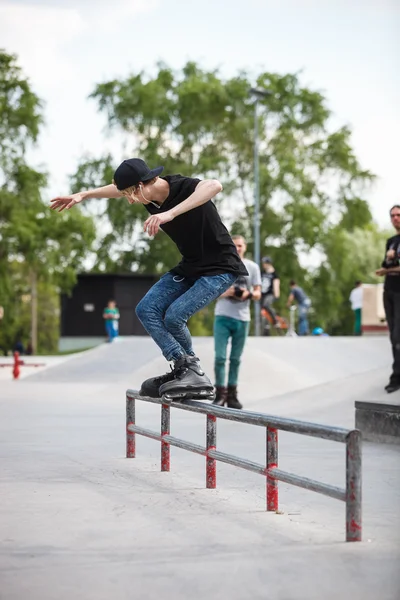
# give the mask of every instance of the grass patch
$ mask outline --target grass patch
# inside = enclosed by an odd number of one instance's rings
[[[98,346],[91,346],[89,347],[81,348],[77,349],[67,350],[57,352],[55,355],[61,356],[65,355],[74,354],[87,351],[94,348]]]

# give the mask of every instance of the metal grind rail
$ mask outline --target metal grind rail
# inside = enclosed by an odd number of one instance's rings
[[[266,511],[278,511],[278,481],[280,481],[319,493],[346,502],[346,541],[362,541],[361,476],[361,435],[360,431],[322,425],[272,416],[260,413],[224,408],[198,401],[188,400],[183,403],[174,401],[167,396],[160,398],[142,397],[134,390],[126,390],[126,429],[127,441],[126,454],[127,458],[135,458],[135,434],[144,436],[161,442],[161,471],[170,471],[170,446],[174,446],[206,457],[206,487],[210,489],[216,488],[216,460],[266,476]],[[278,466],[278,430],[339,442],[346,443],[346,485],[345,489],[280,470]],[[217,442],[217,433],[216,422],[217,418],[265,427],[266,431],[266,465],[260,464],[216,450]],[[206,415],[206,447],[185,441],[170,435],[170,407]],[[161,429],[160,433],[137,426],[135,420],[135,405],[137,400],[161,405]]]

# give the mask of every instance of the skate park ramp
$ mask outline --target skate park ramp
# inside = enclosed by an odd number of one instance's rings
[[[164,373],[169,367],[150,338],[134,337],[78,354],[30,374],[23,371],[21,381],[0,380],[0,495],[0,600],[19,600],[26,596],[33,600],[98,600],[142,598],[209,599],[317,600],[327,598],[395,600],[400,597],[399,551],[400,447],[363,443],[363,543],[344,543],[345,504],[312,492],[279,483],[280,514],[265,513],[265,482],[262,477],[218,462],[216,490],[205,490],[205,458],[171,448],[171,473],[160,473],[160,444],[144,438],[137,438],[137,459],[125,459],[125,389],[137,389],[144,378]],[[332,425],[354,427],[354,400],[385,400],[383,389],[390,371],[390,347],[386,337],[361,338],[248,338],[241,367],[239,394],[246,409]],[[279,432],[279,466],[286,470],[335,485],[344,486],[345,457],[343,444]],[[261,428],[218,420],[218,449],[259,462],[265,461],[265,433]],[[202,445],[205,439],[205,417],[173,409],[171,413],[171,434]],[[137,402],[137,423],[143,427],[159,431],[160,407]],[[196,338],[194,347],[207,373],[213,373],[213,338]]]

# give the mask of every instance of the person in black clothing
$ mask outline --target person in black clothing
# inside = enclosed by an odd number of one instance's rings
[[[276,326],[276,314],[273,308],[273,303],[280,297],[280,279],[272,263],[272,259],[267,256],[262,258],[262,265],[263,269],[261,275],[261,279],[262,283],[261,288],[261,308],[268,312]],[[264,318],[263,335],[270,335],[270,329],[269,322]]]
[[[386,253],[381,268],[376,271],[376,275],[385,276],[384,290],[384,294],[383,298],[386,317],[389,330],[394,362],[393,361],[392,372],[389,382],[385,388],[388,393],[396,391],[400,389],[400,205],[396,205],[391,208],[390,213],[392,223],[396,231],[396,235],[388,239],[386,245]]]
[[[211,199],[223,189],[218,180],[200,180],[179,175],[161,176],[163,166],[151,170],[143,160],[134,158],[123,161],[114,173],[113,184],[91,190],[53,199],[51,208],[63,211],[88,198],[111,198],[126,197],[130,204],[141,203],[150,214],[144,224],[144,230],[153,237],[161,229],[175,242],[182,256],[181,262],[158,281],[148,292],[136,307],[136,314],[146,330],[160,348],[166,360],[174,362],[174,368],[165,375],[146,380],[141,387],[140,394],[156,397],[167,393],[184,397],[188,391],[191,395],[212,396],[214,387],[202,369],[193,349],[191,336],[187,326],[188,319],[195,313],[210,303],[233,285],[237,278],[248,273],[227,230],[221,220],[216,208]]]

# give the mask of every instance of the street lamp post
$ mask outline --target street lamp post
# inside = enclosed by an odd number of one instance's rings
[[[250,93],[254,98],[254,260],[259,267],[261,262],[260,249],[260,209],[259,172],[259,144],[258,121],[258,104],[260,99],[270,96],[271,92],[266,90],[255,88],[251,88]],[[259,337],[261,326],[260,302],[255,300],[255,335]]]

